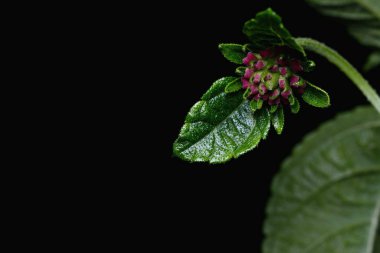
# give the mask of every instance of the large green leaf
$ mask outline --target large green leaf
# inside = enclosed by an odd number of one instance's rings
[[[362,107],[351,112],[345,113],[337,118],[325,124],[315,132],[307,136],[303,142],[296,147],[291,157],[285,161],[279,174],[275,177],[272,187],[272,196],[267,208],[267,218],[264,229],[266,237],[263,247],[263,253],[365,253],[380,252],[379,248],[373,251],[377,225],[380,211],[380,115],[373,109],[369,107]]]
[[[275,13],[272,9],[269,8],[266,10],[258,13],[255,18],[250,20],[245,23],[243,29],[243,33],[247,35],[251,42],[254,48],[260,49],[264,49],[275,46],[286,46],[293,49],[299,53],[304,56],[306,55],[304,49],[298,45],[292,36],[289,32],[284,26],[282,22],[281,17]]]
[[[226,162],[233,157],[237,157],[254,148],[259,142],[261,138],[260,131],[256,126],[256,121],[250,108],[249,101],[243,99],[242,91],[227,94],[224,91],[229,84],[236,81],[236,77],[227,77],[217,80],[208,91],[203,96],[201,100],[192,107],[186,118],[185,123],[181,130],[178,138],[173,145],[173,149],[174,155],[188,161],[218,163]]]
[[[308,2],[323,14],[343,20],[348,26],[348,31],[363,45],[371,47],[376,50],[380,50],[380,0],[305,0]],[[367,63],[373,68],[380,65],[380,60],[375,62]]]

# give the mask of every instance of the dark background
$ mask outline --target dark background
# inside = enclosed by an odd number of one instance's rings
[[[290,154],[295,145],[301,141],[305,135],[315,129],[323,122],[333,118],[336,114],[366,103],[366,99],[349,80],[335,67],[319,56],[309,53],[309,57],[317,63],[316,71],[304,76],[310,81],[327,90],[331,96],[332,106],[327,109],[316,109],[302,103],[300,113],[295,116],[289,112],[285,115],[285,129],[280,137],[272,129],[267,140],[261,142],[257,149],[225,164],[215,165],[184,162],[172,156],[172,144],[177,136],[189,109],[195,103],[214,81],[222,77],[234,74],[235,65],[224,59],[217,47],[219,43],[235,42],[244,44],[247,40],[241,31],[243,23],[254,16],[257,12],[270,7],[281,16],[286,27],[296,37],[311,37],[323,42],[338,51],[360,70],[371,50],[360,45],[346,32],[344,25],[335,20],[321,15],[315,10],[302,1],[234,1],[227,4],[217,3],[210,7],[200,3],[182,2],[172,5],[165,11],[147,12],[146,17],[151,21],[145,31],[150,39],[147,48],[149,52],[145,59],[157,63],[152,65],[157,76],[151,79],[153,85],[155,80],[159,80],[160,86],[152,89],[155,99],[151,102],[149,117],[153,119],[150,131],[155,135],[150,143],[142,146],[145,162],[152,163],[140,169],[145,173],[144,191],[146,189],[148,198],[141,201],[148,205],[144,212],[149,225],[143,228],[143,234],[148,233],[159,240],[152,242],[160,248],[177,250],[181,253],[183,249],[220,251],[221,250],[259,252],[263,238],[262,229],[265,213],[265,207],[270,195],[270,186],[273,176],[279,171],[281,162]],[[364,75],[371,83],[376,84],[378,69]],[[160,3],[160,10],[165,10],[165,4]],[[156,6],[148,6],[152,10]]]

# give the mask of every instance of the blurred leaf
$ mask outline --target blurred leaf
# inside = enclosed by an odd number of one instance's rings
[[[272,186],[272,195],[267,208],[267,219],[264,226],[264,231],[266,238],[263,247],[263,253],[362,253],[379,252],[379,235],[375,244],[376,231],[380,210],[380,116],[372,107],[362,107],[351,112],[345,113],[325,124],[320,128],[306,137],[304,141],[296,147],[292,155],[284,162],[281,170],[274,179]],[[373,251],[374,243],[378,249]]]
[[[364,70],[367,71],[368,71],[377,67],[380,66],[380,51],[378,51],[373,53],[372,53],[369,57],[365,66],[364,65]]]
[[[317,9],[323,14],[340,19],[347,24],[348,30],[353,37],[357,39],[358,42],[365,46],[373,48],[376,50],[380,50],[380,0],[305,0]],[[365,67],[366,70],[379,65],[379,60],[374,63],[373,58],[370,57]]]

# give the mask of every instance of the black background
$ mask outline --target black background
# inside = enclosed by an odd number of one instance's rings
[[[349,80],[336,67],[317,55],[309,53],[309,57],[316,61],[317,67],[315,71],[304,76],[310,81],[327,90],[331,96],[332,106],[327,109],[316,109],[302,103],[300,114],[294,115],[289,112],[285,115],[285,129],[280,137],[272,130],[267,140],[261,142],[257,149],[225,164],[215,165],[184,162],[172,156],[172,145],[178,134],[188,110],[195,103],[214,81],[222,77],[234,74],[235,65],[224,59],[216,46],[220,43],[225,42],[246,43],[246,38],[241,32],[243,23],[265,8],[270,7],[281,16],[286,27],[296,37],[311,37],[325,43],[339,52],[360,70],[371,50],[360,45],[346,32],[344,25],[333,19],[323,16],[302,1],[235,1],[227,4],[218,3],[208,6],[200,3],[180,2],[170,5],[166,11],[147,12],[146,16],[150,20],[148,29],[149,35],[148,53],[145,59],[157,63],[151,65],[156,76],[151,79],[153,86],[156,79],[161,84],[150,91],[154,94],[154,100],[150,102],[149,118],[153,119],[149,130],[154,136],[149,145],[143,145],[144,161],[152,164],[140,168],[145,175],[144,189],[147,193],[148,199],[142,200],[147,206],[144,212],[149,225],[143,228],[144,232],[160,239],[153,243],[166,249],[174,249],[180,252],[184,249],[217,251],[222,250],[259,252],[263,238],[262,229],[265,213],[265,207],[270,195],[270,186],[273,176],[279,171],[281,162],[290,154],[295,145],[303,139],[304,135],[315,129],[323,122],[332,118],[338,113],[367,103],[365,98]],[[364,75],[371,83],[376,84],[378,69]],[[165,4],[160,3],[160,10],[165,10]]]

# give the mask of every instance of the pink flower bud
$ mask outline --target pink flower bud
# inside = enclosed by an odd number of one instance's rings
[[[291,86],[295,86],[295,84],[299,81],[299,77],[294,75],[290,78],[290,84]]]
[[[286,67],[280,67],[279,70],[281,75],[284,76],[287,74],[287,70]]]
[[[285,91],[284,90],[281,94],[281,95],[284,99],[288,99],[289,95],[290,97],[291,91],[289,90]]]
[[[246,68],[244,76],[244,78],[249,79],[252,75],[254,72],[254,70],[250,68]]]
[[[248,80],[242,77],[241,79],[242,83],[242,88],[245,89],[246,89],[251,85]]]
[[[253,82],[257,84],[260,83],[261,79],[261,74],[255,74]]]
[[[262,83],[259,85],[259,91],[261,95],[263,95],[268,91],[266,86]]]
[[[247,55],[243,60],[243,64],[248,66],[252,60],[253,61],[256,60],[256,56],[252,53],[250,52],[249,51]]]
[[[248,52],[242,61],[245,67],[239,67],[236,72],[240,74],[244,68],[244,74],[241,79],[242,85],[242,89],[246,90],[243,97],[258,101],[261,106],[264,101],[271,106],[278,105],[289,105],[293,95],[303,94],[307,85],[307,83],[297,72],[303,71],[302,61],[292,57],[286,47],[277,46],[254,53],[252,52]]]
[[[258,87],[254,85],[251,85],[250,87],[251,91],[251,95],[255,95],[259,93]]]
[[[256,101],[260,100],[261,96],[260,94],[256,94],[253,99],[257,100]]]
[[[270,70],[272,72],[277,72],[279,68],[278,65],[273,65]]]
[[[257,61],[257,63],[255,65],[255,69],[257,70],[261,70],[265,65],[263,61],[261,60]]]
[[[271,93],[271,94],[269,98],[270,100],[274,100],[280,95],[280,91],[277,89],[275,90]]]

